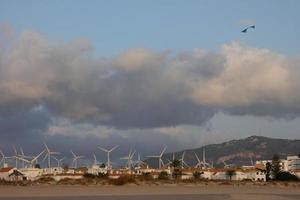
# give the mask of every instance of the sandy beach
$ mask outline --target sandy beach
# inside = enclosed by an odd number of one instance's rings
[[[63,199],[76,199],[74,200],[88,199],[92,200],[97,199],[107,199],[105,200],[120,199],[124,200],[131,199],[157,199],[161,200],[168,199],[180,199],[184,200],[203,199],[209,200],[228,199],[244,199],[242,200],[253,199],[257,200],[264,199],[272,200],[277,199],[281,200],[288,199],[300,199],[300,187],[292,187],[264,186],[260,187],[256,186],[210,186],[188,185],[145,185],[139,186],[135,185],[117,186],[90,186],[68,185],[42,185],[36,186],[0,186],[0,199],[10,199],[12,200],[20,198],[42,200],[54,199],[58,200]]]

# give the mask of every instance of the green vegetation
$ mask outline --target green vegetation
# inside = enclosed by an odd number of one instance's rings
[[[226,171],[226,175],[229,177],[230,181],[232,180],[232,176],[236,175],[236,173],[234,169],[229,169]]]
[[[268,182],[271,178],[272,164],[269,162],[267,162],[266,165],[266,179]]]
[[[181,165],[181,161],[177,159],[174,159],[171,164],[172,167],[175,168],[179,168]]]
[[[283,181],[299,181],[299,178],[296,176],[288,172],[279,172],[277,175],[276,180]]]
[[[197,180],[201,178],[201,176],[203,173],[204,172],[195,171],[193,174],[194,179],[198,179]]]
[[[166,171],[162,171],[162,173],[161,171],[158,177],[158,179],[163,180],[168,180],[169,179],[169,175]]]
[[[281,171],[280,160],[278,155],[276,154],[275,153],[272,160],[272,164],[271,171],[272,177],[275,181],[276,180],[278,179],[278,175]]]
[[[181,178],[182,174],[182,170],[179,168],[174,168],[172,175],[172,176],[174,179],[178,179]]]

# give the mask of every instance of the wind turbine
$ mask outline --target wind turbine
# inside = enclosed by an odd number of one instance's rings
[[[139,151],[138,154],[138,159],[134,162],[137,166],[139,169],[143,163],[144,164],[146,165],[146,163],[141,160],[141,157]]]
[[[48,158],[48,168],[51,168],[51,158],[52,156],[50,155],[56,155],[60,153],[58,152],[54,152],[50,151],[50,150],[46,144],[47,143],[44,143],[46,154],[43,160],[43,161],[47,160],[45,159]]]
[[[202,161],[201,161],[195,151],[194,153],[197,160],[197,165],[196,163],[195,168],[199,168],[203,165]]]
[[[120,159],[127,160],[127,166],[130,171],[133,165],[133,157],[135,153],[135,150],[133,153],[132,150],[130,150],[128,156],[120,158]]]
[[[34,163],[37,163],[37,159],[46,151],[44,150],[41,152],[31,160],[28,160],[22,157],[18,157],[19,160],[21,160],[30,164],[30,167],[34,168],[32,167],[34,167]]]
[[[205,169],[207,167],[205,166],[210,167],[210,164],[206,162],[206,158],[205,154],[206,156],[205,152],[205,148],[203,148],[203,165]]]
[[[175,153],[173,152],[172,156],[172,160],[167,159],[168,163],[165,165],[170,166],[171,166],[175,159]]]
[[[224,168],[229,168],[231,166],[227,164],[226,164],[225,160],[222,161],[224,165]]]
[[[18,163],[19,157],[23,157],[22,156],[20,153],[19,155],[15,146],[13,146],[13,151],[14,149],[15,156],[12,157],[15,158],[15,167],[18,168]]]
[[[181,167],[184,168],[184,164],[186,167],[190,167],[189,166],[184,160],[185,155],[185,151],[184,151],[180,160],[179,160],[181,163]]]
[[[77,168],[77,164],[78,160],[84,157],[85,156],[77,156],[71,149],[71,152],[73,156],[72,164],[74,168]]]
[[[20,155],[21,157],[26,159],[27,158],[31,159],[35,157],[31,156],[27,156],[25,155],[23,150],[21,146],[20,149],[21,154]],[[23,169],[25,164],[25,163],[23,160],[22,165]]]
[[[99,164],[99,162],[98,162],[95,154],[93,154],[94,160],[93,165],[95,166]]]
[[[61,162],[66,158],[64,157],[60,159],[56,158],[57,157],[52,156],[57,162],[57,167],[59,168],[61,166]]]
[[[250,154],[250,158],[251,166],[254,166],[254,164],[252,156]]]
[[[4,166],[8,163],[6,163],[6,159],[10,159],[14,157],[6,157],[2,151],[0,149],[0,153],[2,157],[0,164],[1,163],[3,163],[3,167],[6,167]]]
[[[160,154],[161,155],[155,156],[148,156],[146,157],[153,158],[157,158],[158,160],[159,170],[161,168],[162,164],[164,165],[162,158],[163,155],[166,150],[167,147],[164,147],[164,148]]]
[[[107,169],[111,169],[112,168],[110,158],[110,153],[117,148],[118,148],[118,145],[110,149],[106,149],[98,146],[99,149],[107,153]]]

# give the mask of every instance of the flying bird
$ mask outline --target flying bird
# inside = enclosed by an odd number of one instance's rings
[[[240,32],[246,33],[248,29],[252,28],[255,29],[255,25],[250,25],[252,26],[249,26]]]

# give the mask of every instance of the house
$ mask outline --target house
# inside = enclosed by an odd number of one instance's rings
[[[26,180],[26,177],[23,175],[25,174],[23,174],[19,171],[15,169],[14,169],[12,173],[10,174],[9,175],[9,181],[19,181]]]
[[[105,168],[98,166],[100,165],[92,165],[92,167],[90,168],[88,168],[87,173],[95,175],[98,175],[99,173],[102,174],[107,174],[107,170],[108,171],[106,167],[103,167]]]
[[[9,181],[9,175],[17,168],[9,167],[2,167],[4,168],[0,168],[0,179],[2,179],[8,181]]]
[[[5,167],[0,169],[0,179],[8,181],[18,181],[25,180],[26,178],[26,176],[15,168],[11,167]]]
[[[300,170],[300,157],[299,155],[297,156],[287,156],[287,167],[288,171],[291,171]]]
[[[38,168],[33,168],[29,167],[31,168],[24,168],[20,169],[20,172],[25,176],[27,180],[32,180],[32,181],[36,180],[43,174],[43,170]]]

